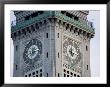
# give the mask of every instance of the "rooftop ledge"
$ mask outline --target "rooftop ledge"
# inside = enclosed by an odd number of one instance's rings
[[[16,31],[24,28],[28,25],[30,25],[35,22],[41,22],[39,21],[44,20],[48,18],[54,17],[59,19],[72,25],[77,27],[78,28],[83,30],[89,33],[90,33],[94,34],[95,32],[94,28],[92,27],[89,21],[81,20],[74,20],[74,18],[71,18],[63,14],[59,11],[45,11],[44,13],[33,18],[31,18],[31,19],[24,22],[24,21],[21,22],[16,24],[16,25],[11,27],[11,31],[12,33]]]

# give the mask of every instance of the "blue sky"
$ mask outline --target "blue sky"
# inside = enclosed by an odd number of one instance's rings
[[[95,28],[95,34],[94,38],[91,39],[90,44],[90,59],[91,63],[90,61],[91,65],[91,76],[94,77],[100,76],[100,11],[89,11],[88,20],[92,22],[93,22],[93,24]],[[13,73],[12,74],[13,70],[12,72],[13,68],[12,70],[13,66],[13,51],[14,53],[13,48],[13,42],[11,38],[11,61],[12,59],[11,64],[11,77]],[[10,15],[11,15],[11,21],[14,20],[15,20],[15,17],[12,11]]]
[[[88,20],[92,21],[94,24],[95,30],[95,34],[94,38],[91,39],[90,46],[90,50],[91,52],[90,53],[91,67],[92,76],[100,76],[100,11],[90,11],[88,16]]]

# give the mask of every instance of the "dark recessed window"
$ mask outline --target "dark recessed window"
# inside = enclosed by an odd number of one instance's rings
[[[46,24],[46,20],[44,20],[44,24]]]
[[[69,77],[69,75],[66,76]]]
[[[39,27],[37,23],[35,25],[36,30],[37,29],[39,29]]]
[[[31,30],[28,30],[29,33],[31,33]]]
[[[35,72],[38,74],[38,71]]]
[[[34,27],[35,26],[31,25],[31,29],[34,29]]]
[[[72,71],[71,74],[72,75],[73,75]]]
[[[38,75],[35,76],[38,77]]]
[[[42,77],[42,73],[40,73],[40,77]]]
[[[80,77],[78,74],[77,77]]]
[[[31,14],[32,18],[38,16],[38,12],[33,13],[32,16]]]
[[[64,77],[66,77],[66,74],[64,74]]]
[[[30,16],[26,16],[25,19],[25,20],[29,20],[30,18]]]
[[[60,77],[60,74],[58,72],[58,77]]]
[[[48,74],[47,72],[47,76],[48,78]]]
[[[26,31],[24,33],[26,36]]]
[[[14,33],[15,38],[16,37],[16,33]]]
[[[81,32],[78,32],[78,36],[80,33]]]
[[[19,30],[18,32],[19,36],[21,33]]]
[[[16,52],[18,50],[18,46],[16,44]]]
[[[70,28],[70,32],[72,29],[73,28]]]
[[[74,77],[76,77],[76,74],[74,74]]]
[[[27,75],[24,76],[27,77]]]
[[[65,68],[64,71],[65,72],[66,72]]]
[[[35,75],[35,72],[33,72],[33,75]]]
[[[48,53],[47,51],[46,57],[48,58]]]
[[[73,15],[67,12],[66,11],[66,16],[70,17],[71,19],[73,16]]]
[[[86,51],[88,51],[88,46],[86,44]]]
[[[68,29],[67,25],[66,27],[66,31]]]
[[[74,20],[78,20],[77,21],[80,19],[76,16],[74,16]]]
[[[46,33],[46,38],[48,38],[48,33]]]
[[[88,64],[87,66],[87,71],[88,69]]]
[[[65,14],[67,12],[65,11],[61,11],[62,14]]]
[[[26,27],[27,31],[29,31],[29,27]]]
[[[35,28],[33,28],[33,31],[35,31]]]
[[[58,34],[58,39],[59,37],[59,32]]]
[[[76,33],[76,30],[74,30],[74,33]]]
[[[58,53],[58,59],[59,57],[59,51]]]
[[[32,74],[29,74],[29,78],[31,75]]]
[[[40,72],[42,72],[42,69],[40,69]]]
[[[66,72],[69,74],[69,71]]]
[[[16,69],[17,71],[18,67],[16,64]]]

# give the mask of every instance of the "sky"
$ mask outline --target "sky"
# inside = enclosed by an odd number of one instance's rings
[[[95,34],[94,38],[91,39],[90,44],[90,54],[91,68],[91,73],[92,71],[91,75],[95,77],[98,76],[100,76],[100,11],[90,11],[89,15],[88,16],[88,20],[92,22],[93,22],[93,23],[95,30]]]
[[[100,11],[95,11],[97,10],[93,11],[91,11],[93,10],[89,11],[88,20],[94,23],[93,24],[93,25],[95,29],[95,34],[94,38],[91,39],[90,44],[90,60],[91,74],[92,77],[99,77],[100,75]],[[13,42],[11,38],[11,59],[10,64],[11,62],[11,69],[10,67],[11,71],[11,76],[13,76],[13,61],[14,55],[13,54],[14,52],[13,47]],[[11,12],[10,16],[11,14],[11,21],[15,20],[16,18],[14,15],[12,11]],[[15,22],[14,23],[15,25]]]

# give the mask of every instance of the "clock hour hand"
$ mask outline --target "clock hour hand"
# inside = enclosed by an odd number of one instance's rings
[[[73,58],[74,53],[71,45],[71,55]]]
[[[71,48],[69,51],[70,55],[71,53]]]
[[[74,53],[72,51],[71,54],[72,58],[74,55]]]
[[[72,50],[72,45],[71,48],[69,51],[72,57],[73,57],[74,54]]]

